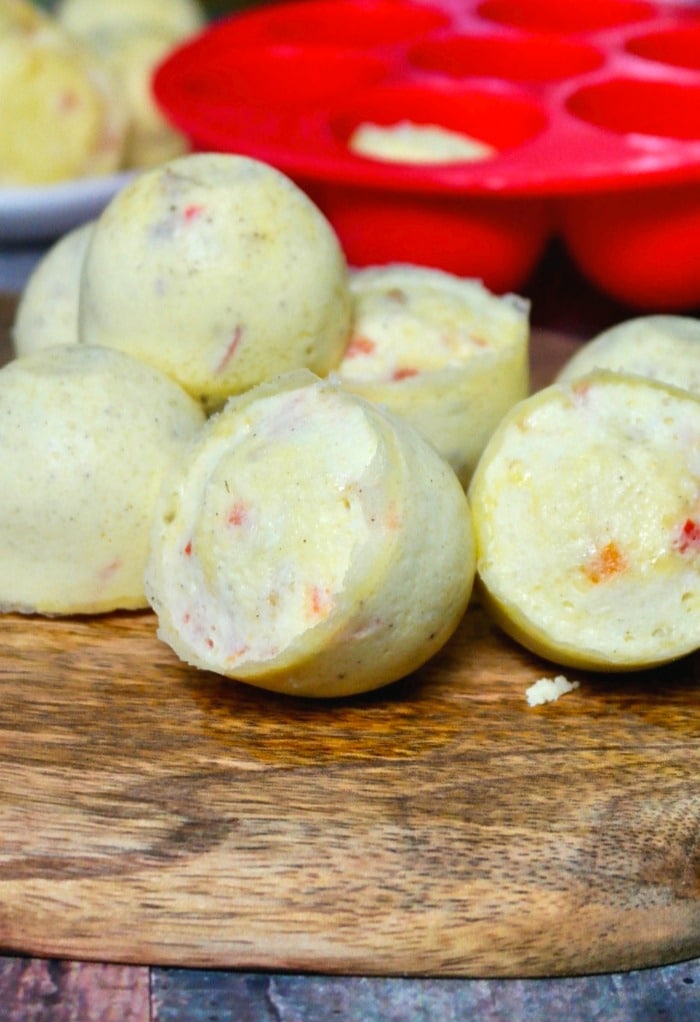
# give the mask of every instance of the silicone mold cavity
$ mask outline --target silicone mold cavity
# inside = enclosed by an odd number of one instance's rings
[[[695,140],[700,138],[700,84],[662,82],[619,78],[584,87],[570,97],[568,107],[575,115],[598,127],[620,133],[633,133],[674,139]]]
[[[694,71],[700,71],[700,24],[663,30],[634,37],[627,42],[626,49],[631,53],[651,61],[659,62],[673,67],[690,69]]]
[[[599,49],[588,43],[550,34],[528,34],[514,36],[492,35],[461,35],[445,38],[428,40],[419,44],[410,51],[409,58],[413,66],[456,78],[473,77],[491,77],[514,82],[543,82],[559,80],[591,70],[601,65],[604,58]]]
[[[240,40],[274,43],[284,43],[309,47],[335,45],[353,48],[389,45],[415,39],[445,24],[449,19],[437,8],[396,4],[388,0],[302,0],[300,2],[277,6],[271,18],[267,8],[235,23],[233,29]]]
[[[650,188],[573,197],[562,208],[562,230],[568,248],[585,275],[602,289],[623,303],[650,309],[694,309],[700,302],[700,259],[697,254],[700,235],[700,183],[679,184],[672,188]]]
[[[212,60],[204,67],[196,67],[188,78],[188,98],[191,103],[204,102],[207,106],[219,109],[234,108],[241,102],[254,107],[283,109],[323,104],[345,96],[351,91],[380,80],[387,72],[386,62],[380,57],[360,52],[340,52],[335,47],[318,47],[311,62],[306,47],[271,45],[254,49],[240,48],[235,53],[235,59],[226,61]],[[273,63],[279,74],[271,76],[266,69]]]
[[[482,17],[507,25],[538,31],[553,31],[565,33],[589,32],[632,23],[651,17],[655,8],[641,0],[585,0],[585,3],[563,2],[556,0],[486,0],[477,8]]]
[[[354,266],[402,259],[477,277],[497,291],[522,288],[551,236],[559,235],[584,273],[605,291],[640,309],[690,309],[700,302],[700,166],[700,13],[686,4],[645,0],[592,0],[579,4],[550,0],[295,0],[257,7],[219,20],[175,51],[154,74],[154,92],[166,116],[199,148],[243,153],[273,164],[298,182],[330,218]],[[442,128],[493,147],[476,158],[419,161],[357,150],[351,142],[356,127],[369,124],[374,128]]]
[[[343,110],[334,120],[334,130],[345,144],[354,129],[362,122],[368,121],[381,126],[390,126],[406,120],[417,125],[434,125],[478,139],[500,150],[517,146],[543,129],[547,122],[547,115],[538,104],[520,95],[488,91],[474,87],[454,87],[454,83],[429,86],[409,82],[388,84],[365,92],[354,98],[351,108]]]

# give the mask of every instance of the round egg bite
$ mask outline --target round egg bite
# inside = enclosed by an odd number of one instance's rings
[[[34,31],[0,33],[0,183],[7,186],[51,184],[83,176],[96,176],[112,172],[121,166],[127,131],[127,111],[119,86],[98,56],[55,24],[43,21]]]
[[[608,329],[580,347],[558,374],[557,380],[566,381],[578,378],[597,368],[601,368],[637,374],[700,393],[700,319],[677,315],[648,315],[627,320]]]
[[[487,441],[506,411],[527,395],[529,386],[529,305],[524,299],[511,295],[497,297],[479,282],[429,268],[397,264],[352,271],[353,326],[351,338],[336,376],[343,386],[371,401],[382,404],[411,423],[447,459],[466,486]]]
[[[50,347],[78,343],[79,295],[83,261],[95,222],[91,221],[68,232],[52,245],[33,270],[20,296],[12,327],[12,339],[16,355],[24,355]]]
[[[350,136],[348,144],[350,149],[358,155],[383,162],[425,165],[444,165],[453,163],[476,162],[493,158],[498,152],[493,146],[478,138],[434,124],[420,124],[404,120],[392,125],[383,125],[366,122],[360,123]]]
[[[276,374],[305,366],[322,376],[340,362],[350,330],[350,299],[346,261],[332,227],[314,204],[287,177],[264,163],[236,155],[199,153],[185,156],[140,175],[116,196],[99,217],[86,256],[81,290],[80,341],[122,349],[167,373],[210,408]]]
[[[476,533],[478,578],[482,599],[505,631],[533,651],[559,664],[603,671],[638,670],[676,659],[700,647],[700,400],[691,393],[640,377],[601,370],[568,384],[554,384],[516,406],[503,420],[486,448],[468,491]]]
[[[474,579],[474,552],[471,519],[463,488],[446,462],[406,423],[302,369],[262,385],[233,400],[208,423],[185,458],[168,475],[156,513],[145,589],[159,620],[159,635],[189,664],[264,688],[302,696],[339,697],[383,686],[418,668],[449,639],[466,608]]]
[[[0,36],[6,33],[18,33],[31,32],[45,25],[49,19],[48,15],[30,0],[0,0]]]
[[[13,360],[0,370],[0,535],[0,610],[61,615],[147,607],[142,580],[155,501],[164,471],[204,423],[202,407],[166,376],[117,351],[73,345],[45,350]]]
[[[166,30],[174,40],[184,38],[203,27],[206,20],[203,6],[195,0],[111,0],[107,3],[99,3],[94,0],[60,0],[56,5],[56,16],[63,25],[75,34],[93,41],[99,38],[101,33],[138,25],[147,25]]]
[[[152,79],[155,69],[174,47],[173,37],[165,30],[148,24],[128,27],[105,34],[100,40],[100,49],[109,67],[121,85],[129,113],[129,122],[124,159],[124,165],[129,168],[150,168],[175,158],[188,151],[189,145],[185,136],[173,128],[160,111],[152,91]]]

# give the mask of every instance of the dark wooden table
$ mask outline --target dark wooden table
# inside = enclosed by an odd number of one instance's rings
[[[532,979],[466,979],[388,976],[343,976],[162,967],[158,962],[136,965],[30,958],[9,954],[0,958],[0,1021],[5,1022],[98,1022],[168,1022],[174,1020],[221,1022],[225,1019],[261,1022],[288,1019],[322,1022],[335,1018],[372,1022],[380,1019],[394,1022],[477,1018],[489,1022],[510,1019],[568,1018],[574,1022],[590,1019],[689,1022],[700,1017],[700,960],[629,972],[593,976]],[[530,284],[522,289],[533,301],[533,324],[540,338],[555,336],[558,344],[571,344],[571,349],[606,326],[634,314],[592,290],[581,278],[558,247],[554,245]],[[7,337],[15,298],[4,294],[0,301],[0,363],[9,356]],[[537,371],[546,377],[546,365]],[[0,835],[0,870],[3,843]]]

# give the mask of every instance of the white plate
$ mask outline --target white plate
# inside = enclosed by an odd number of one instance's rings
[[[0,243],[45,240],[55,239],[74,227],[96,216],[123,185],[133,177],[132,171],[102,177],[78,179],[50,186],[24,187],[0,187]]]

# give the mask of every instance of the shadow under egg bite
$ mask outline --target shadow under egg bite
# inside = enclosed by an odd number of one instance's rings
[[[304,370],[282,376],[229,401],[223,411],[212,417],[192,449],[168,477],[156,514],[145,589],[159,618],[159,635],[186,663],[261,687],[296,695],[320,697],[345,696],[386,685],[418,668],[449,639],[466,609],[474,580],[474,551],[471,518],[464,491],[450,467],[408,424]]]

